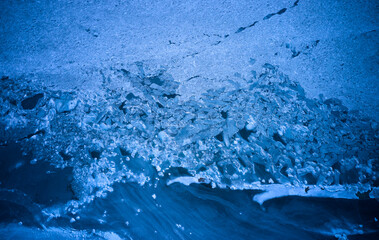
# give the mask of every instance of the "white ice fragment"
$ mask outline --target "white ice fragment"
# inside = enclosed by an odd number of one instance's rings
[[[76,99],[56,99],[54,100],[55,104],[55,107],[58,113],[67,112],[69,112],[75,109],[78,103],[78,100]]]
[[[165,142],[169,141],[170,137],[165,131],[162,131],[158,133],[158,135],[159,139],[163,142]]]
[[[155,199],[156,199],[156,194],[152,194],[152,198]]]
[[[230,143],[228,135],[225,130],[224,132],[223,130],[223,139],[226,147],[229,147],[230,145]]]
[[[255,129],[255,128],[257,125],[257,123],[252,116],[249,116],[249,118],[247,122],[246,129],[250,131]]]
[[[102,234],[98,234],[101,235],[102,235],[103,238],[107,240],[119,240],[123,239],[116,234],[117,233],[111,232],[106,232]]]
[[[193,183],[199,183],[198,178],[194,177],[191,177],[187,176],[185,177],[179,177],[168,181],[167,184],[168,185],[170,185],[174,183],[181,183],[187,186],[188,186]]]
[[[191,139],[188,138],[184,140],[182,145],[185,146],[183,145],[187,145],[191,143],[192,142]]]
[[[287,184],[274,184],[270,185],[266,185],[256,186],[252,189],[257,189],[264,190],[265,192],[257,194],[253,197],[253,200],[262,205],[265,201],[286,196],[293,196],[316,197],[340,198],[347,199],[358,199],[356,194],[357,190],[357,187],[351,186],[348,187],[340,185],[320,187],[318,186],[310,186],[306,187],[298,186],[298,187]]]
[[[198,141],[199,149],[200,151],[204,151],[208,149],[206,145],[200,140]]]
[[[280,126],[278,130],[278,134],[281,136],[283,136],[286,131],[286,127],[282,125],[283,126]]]

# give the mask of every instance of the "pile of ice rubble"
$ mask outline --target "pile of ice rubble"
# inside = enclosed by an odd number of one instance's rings
[[[163,179],[169,183],[177,181],[184,183],[204,183],[223,188],[242,189],[268,189],[272,186],[284,186],[303,189],[303,195],[314,189],[373,189],[377,193],[379,157],[378,138],[378,124],[371,119],[362,119],[357,113],[351,112],[336,99],[308,99],[300,85],[290,80],[270,64],[266,64],[258,78],[246,81],[246,88],[236,84],[233,89],[220,88],[208,91],[198,100],[181,101],[177,91],[179,86],[170,75],[163,71],[153,75],[133,74],[124,69],[113,72],[127,84],[119,87],[105,88],[96,91],[64,92],[39,86],[37,82],[28,83],[20,79],[2,78],[0,103],[1,145],[18,140],[26,150],[31,150],[38,161],[47,159],[58,167],[74,167],[74,191],[79,199],[89,201],[96,196],[103,196],[112,189],[112,183],[123,181],[136,181],[141,184],[150,183]]]

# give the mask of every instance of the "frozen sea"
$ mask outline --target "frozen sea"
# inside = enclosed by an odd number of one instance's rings
[[[378,8],[376,1],[281,1],[175,1],[171,0],[91,1],[4,1],[0,6],[0,239],[309,239],[379,239],[379,159]]]

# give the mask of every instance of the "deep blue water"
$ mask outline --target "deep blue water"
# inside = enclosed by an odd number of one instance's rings
[[[0,168],[0,178],[2,189],[0,193],[0,239],[9,239],[87,239],[147,239],[336,239],[335,234],[345,233],[349,239],[378,239],[378,224],[374,218],[379,215],[379,204],[375,199],[357,200],[316,198],[285,197],[267,201],[261,206],[251,199],[258,191],[244,190],[234,190],[214,188],[207,184],[194,184],[187,186],[178,183],[167,186],[162,180],[141,186],[135,183],[116,183],[113,191],[104,198],[98,198],[84,208],[76,216],[65,212],[59,217],[50,220],[42,213],[42,209],[61,205],[74,197],[70,185],[72,174],[69,168],[57,169],[44,162],[30,165],[31,156],[21,156],[19,147],[15,143],[0,148],[1,163]],[[81,216],[75,223],[70,219]],[[15,163],[24,163],[15,169]],[[18,189],[12,192],[3,189]],[[73,230],[78,235],[71,235]]]

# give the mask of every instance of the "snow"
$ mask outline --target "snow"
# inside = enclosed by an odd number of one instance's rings
[[[240,1],[175,1],[168,0],[158,1],[131,1],[123,2],[115,1],[43,1],[11,2],[2,0],[0,8],[1,14],[0,74],[14,77],[23,76],[68,90],[86,88],[96,89],[103,81],[103,73],[114,66],[130,66],[137,62],[142,62],[152,70],[165,66],[169,73],[178,81],[182,83],[181,94],[195,94],[221,84],[218,80],[233,77],[236,72],[246,79],[252,75],[250,65],[257,71],[266,61],[279,66],[281,70],[292,79],[301,83],[309,97],[317,97],[321,92],[327,97],[339,97],[348,108],[361,110],[367,115],[377,118],[378,105],[377,38],[377,17],[375,1],[338,1],[330,2],[303,0],[294,5],[295,1],[282,0],[278,1],[269,0],[252,2],[244,0]],[[191,78],[199,80],[197,87],[191,85]],[[277,13],[286,8],[283,14],[277,14],[265,20],[268,15]],[[242,26],[246,30],[236,33]],[[253,27],[247,27],[256,22]]]

